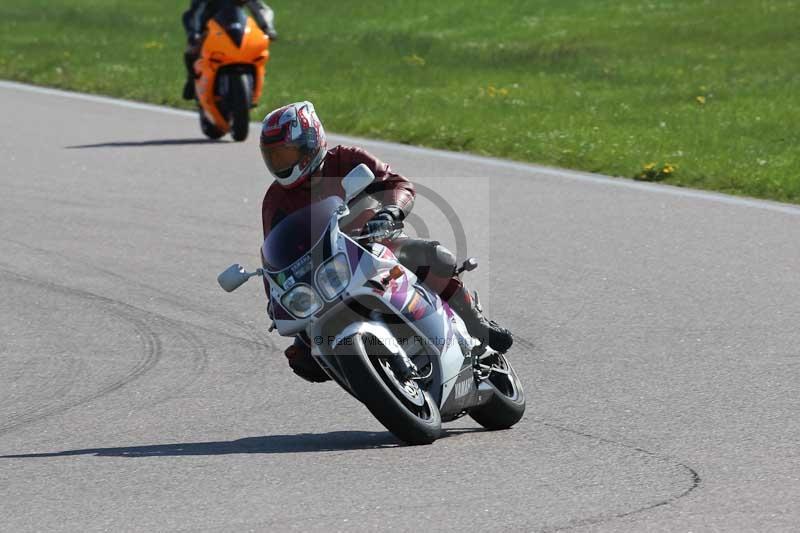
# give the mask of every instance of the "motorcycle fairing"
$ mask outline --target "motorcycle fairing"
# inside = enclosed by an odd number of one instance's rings
[[[472,349],[477,343],[468,333],[462,319],[435,293],[418,281],[411,286],[400,278],[392,289],[390,302],[408,322],[414,325],[423,336],[421,340],[427,343],[438,352],[441,365],[441,395],[435,394],[443,419],[460,416],[467,407],[475,404],[478,392],[474,377],[473,368]],[[423,361],[409,353],[418,367],[422,368]],[[425,388],[433,394],[433,390],[438,384]],[[401,300],[403,305],[397,305]]]
[[[270,295],[276,327],[281,335],[295,334],[304,330],[311,321],[328,312],[330,308],[341,300],[341,294],[331,301],[327,301],[316,287],[316,275],[321,265],[333,257],[332,240],[338,238],[333,226],[325,230],[319,241],[306,253],[285,269],[278,272],[265,271],[265,275],[269,281]],[[280,304],[282,296],[297,284],[304,284],[310,286],[316,293],[323,306],[313,315],[304,319],[294,316]],[[278,315],[279,309],[285,312]]]
[[[337,228],[335,214],[343,202],[340,198],[333,196],[287,215],[271,229],[264,239],[261,249],[262,264],[269,287],[269,293],[276,327],[281,335],[291,335],[303,331],[309,323],[328,311],[340,298],[336,298],[332,301],[327,301],[316,287],[316,275],[321,266],[344,248],[344,238]],[[315,291],[322,305],[314,315],[304,319],[296,318],[286,309],[279,304],[285,293],[298,284],[308,285]]]
[[[361,247],[351,240],[347,239],[345,242],[346,251],[351,270],[352,271],[356,270],[360,262],[361,258],[366,251]]]
[[[387,339],[399,339],[399,347],[420,368],[431,365],[430,381],[424,386],[439,406],[443,417],[452,416],[462,411],[461,404],[470,397],[460,395],[458,403],[450,400],[455,386],[460,377],[467,375],[472,379],[472,367],[469,348],[465,353],[462,338],[463,322],[443,305],[439,296],[420,283],[412,272],[399,265],[389,249],[375,247],[372,253],[364,253],[358,267],[353,273],[346,300],[342,301],[337,309],[330,309],[323,313],[323,319],[309,326],[307,333],[310,338],[324,340],[312,346],[312,354],[329,374],[341,384],[346,381],[332,356],[332,349],[336,342],[328,342],[333,336],[328,334],[326,318],[338,314],[352,312],[357,301],[361,316],[345,322],[356,331],[366,327],[358,324],[378,323],[387,329]],[[382,291],[375,290],[394,268],[401,268],[402,275],[388,281]],[[364,308],[370,310],[369,314],[363,312]]]

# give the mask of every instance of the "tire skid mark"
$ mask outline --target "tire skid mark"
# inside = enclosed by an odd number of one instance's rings
[[[129,278],[115,271],[102,268],[85,260],[37,247],[24,242],[0,236],[0,239],[35,253],[44,255],[50,259],[54,256],[58,257],[69,263],[90,267],[93,271],[124,283],[129,286],[139,287],[153,294],[153,300],[171,305],[188,312],[216,319],[220,324],[230,326],[231,331],[241,331],[243,336],[219,329],[197,324],[186,320],[168,317],[148,311],[141,310],[173,324],[184,331],[189,327],[197,331],[209,333],[243,344],[252,358],[254,365],[262,368],[271,355],[280,354],[279,360],[283,361],[283,348],[278,346],[271,336],[267,333],[266,328],[257,328],[252,325],[234,320],[213,308],[197,304],[183,296],[143,282],[137,278]],[[207,369],[208,357],[206,347],[203,346],[200,356],[205,358],[205,362],[202,366],[203,370]],[[175,394],[171,394],[163,400],[175,397]],[[194,381],[200,380],[199,374]],[[188,384],[183,390],[188,389]]]
[[[521,337],[515,336],[514,339],[514,345],[518,347],[524,347],[530,350],[539,351],[539,347],[535,343],[531,341]]]
[[[556,424],[540,420],[534,420],[534,423],[559,431],[568,433],[613,446],[625,448],[647,456],[683,470],[686,474],[689,481],[687,486],[682,492],[635,509],[629,511],[574,520],[562,526],[541,529],[544,532],[562,531],[609,522],[671,504],[695,491],[700,486],[702,479],[696,470],[683,462],[677,461],[671,457],[647,450],[643,448],[623,443]]]
[[[5,421],[0,425],[0,433],[5,426],[24,419],[52,405],[52,400],[66,395],[74,388],[79,377],[85,373],[86,365],[81,361],[61,359],[62,364],[57,365],[56,372],[45,382],[40,384],[36,391],[27,391],[19,397],[8,397],[2,399],[3,403],[17,403],[21,404],[19,412],[13,412],[3,417]],[[46,391],[47,396],[37,403],[22,405],[24,401],[39,391]]]
[[[192,368],[188,371],[192,379],[185,380],[178,386],[169,388],[169,390],[145,403],[150,406],[157,405],[170,399],[177,397],[182,392],[188,389],[196,383],[206,373],[208,366],[208,353],[206,345],[199,336],[188,329],[187,324],[177,321],[160,317],[156,317],[161,319],[165,326],[171,325],[176,326],[169,331],[182,338],[188,345],[191,354]]]
[[[37,280],[0,266],[0,272],[40,287],[97,302],[108,307],[112,314],[133,326],[143,343],[143,350],[146,356],[136,368],[119,380],[90,395],[58,405],[43,404],[26,409],[25,413],[15,416],[14,421],[0,422],[0,435],[24,425],[49,416],[53,416],[106,395],[134,380],[153,367],[162,356],[161,338],[150,323],[157,319],[164,327],[173,326],[169,331],[184,339],[188,343],[195,362],[194,379],[158,398],[150,401],[148,405],[155,405],[175,397],[198,381],[208,368],[208,353],[206,345],[190,328],[214,334],[247,346],[254,360],[262,360],[265,352],[277,351],[275,343],[260,331],[250,326],[223,316],[217,316],[220,320],[243,332],[247,336],[241,336],[199,325],[184,320],[171,318],[130,305],[120,301],[98,295],[90,292],[59,285],[46,280]],[[174,294],[166,293],[136,280],[131,280],[112,271],[100,269],[95,266],[94,270],[124,282],[139,286],[159,294],[158,299],[192,312],[211,316],[218,315],[196,306]],[[60,256],[69,261],[86,264],[81,261],[6,238],[1,239],[36,252]]]
[[[65,295],[90,301],[103,307],[114,316],[132,325],[137,333],[141,346],[142,357],[137,361],[135,366],[120,378],[87,395],[57,404],[48,403],[36,405],[0,424],[0,435],[38,420],[59,414],[107,395],[135,380],[154,367],[162,355],[162,348],[160,340],[147,321],[140,310],[118,301],[81,290],[57,285],[47,281],[39,280],[0,267],[0,273],[19,282],[28,284]]]
[[[574,519],[561,526],[546,527],[539,531],[547,532],[566,531],[572,529],[600,524],[624,518],[640,513],[671,504],[695,491],[700,486],[702,479],[697,470],[685,463],[668,456],[633,445],[627,444],[589,433],[550,422],[540,419],[533,419],[533,423],[561,432],[567,433],[615,447],[624,448],[649,457],[684,471],[689,482],[683,491],[674,495],[629,511],[607,515],[600,515],[583,519]],[[514,340],[516,344],[534,350],[538,350],[537,346],[530,340],[521,337]]]
[[[268,335],[261,329],[233,320],[211,308],[207,308],[192,302],[181,296],[143,282],[139,280],[126,277],[115,271],[102,268],[92,263],[56,252],[33,246],[17,240],[0,237],[0,240],[6,241],[26,249],[46,256],[50,259],[54,256],[81,265],[91,267],[93,271],[104,274],[111,278],[154,292],[156,300],[171,304],[190,312],[215,318],[221,323],[229,325],[245,333],[249,337],[242,337],[182,320],[163,317],[176,323],[188,325],[198,329],[235,340],[259,345],[275,352],[282,351]]]

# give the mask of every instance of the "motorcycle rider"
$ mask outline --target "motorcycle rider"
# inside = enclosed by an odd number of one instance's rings
[[[188,44],[184,54],[184,60],[187,71],[187,79],[183,91],[183,99],[190,100],[195,98],[194,82],[195,74],[193,64],[198,59],[202,46],[203,35],[207,22],[224,7],[233,4],[237,6],[247,6],[257,24],[272,41],[276,40],[278,35],[275,29],[273,10],[261,0],[192,0],[189,9],[182,16],[183,25],[187,35]]]
[[[355,218],[344,227],[344,231],[363,230],[367,234],[391,230],[396,222],[403,220],[411,211],[415,195],[413,184],[391,170],[389,166],[360,148],[340,145],[328,150],[325,132],[312,103],[305,101],[284,106],[269,113],[263,121],[260,145],[265,165],[275,179],[267,191],[262,204],[262,219],[264,236],[286,216],[299,209],[333,195],[343,198],[342,178],[362,162],[373,172],[375,179],[360,196],[350,201],[349,207]],[[501,352],[507,351],[514,341],[509,331],[484,318],[476,302],[456,274],[456,257],[437,241],[413,238],[397,233],[381,242],[393,251],[400,263],[415,272],[428,287],[437,292],[464,321],[470,333],[482,342]],[[310,340],[304,334],[296,337],[294,344],[284,351],[290,366],[296,374],[313,383],[330,379],[311,356]]]

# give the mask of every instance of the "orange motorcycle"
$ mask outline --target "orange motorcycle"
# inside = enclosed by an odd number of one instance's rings
[[[196,98],[199,106],[201,129],[208,138],[217,139],[230,132],[234,140],[241,141],[246,139],[249,129],[249,109],[257,105],[262,93],[266,64],[269,58],[270,39],[246,13],[242,7],[231,5],[220,10],[207,24],[203,37],[202,46],[199,57],[194,64]]]

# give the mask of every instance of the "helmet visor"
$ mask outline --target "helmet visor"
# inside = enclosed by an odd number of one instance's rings
[[[262,146],[261,150],[264,161],[269,171],[275,176],[279,178],[283,178],[287,177],[291,174],[294,167],[298,164],[302,157],[301,149],[296,145],[282,143],[271,146]]]

